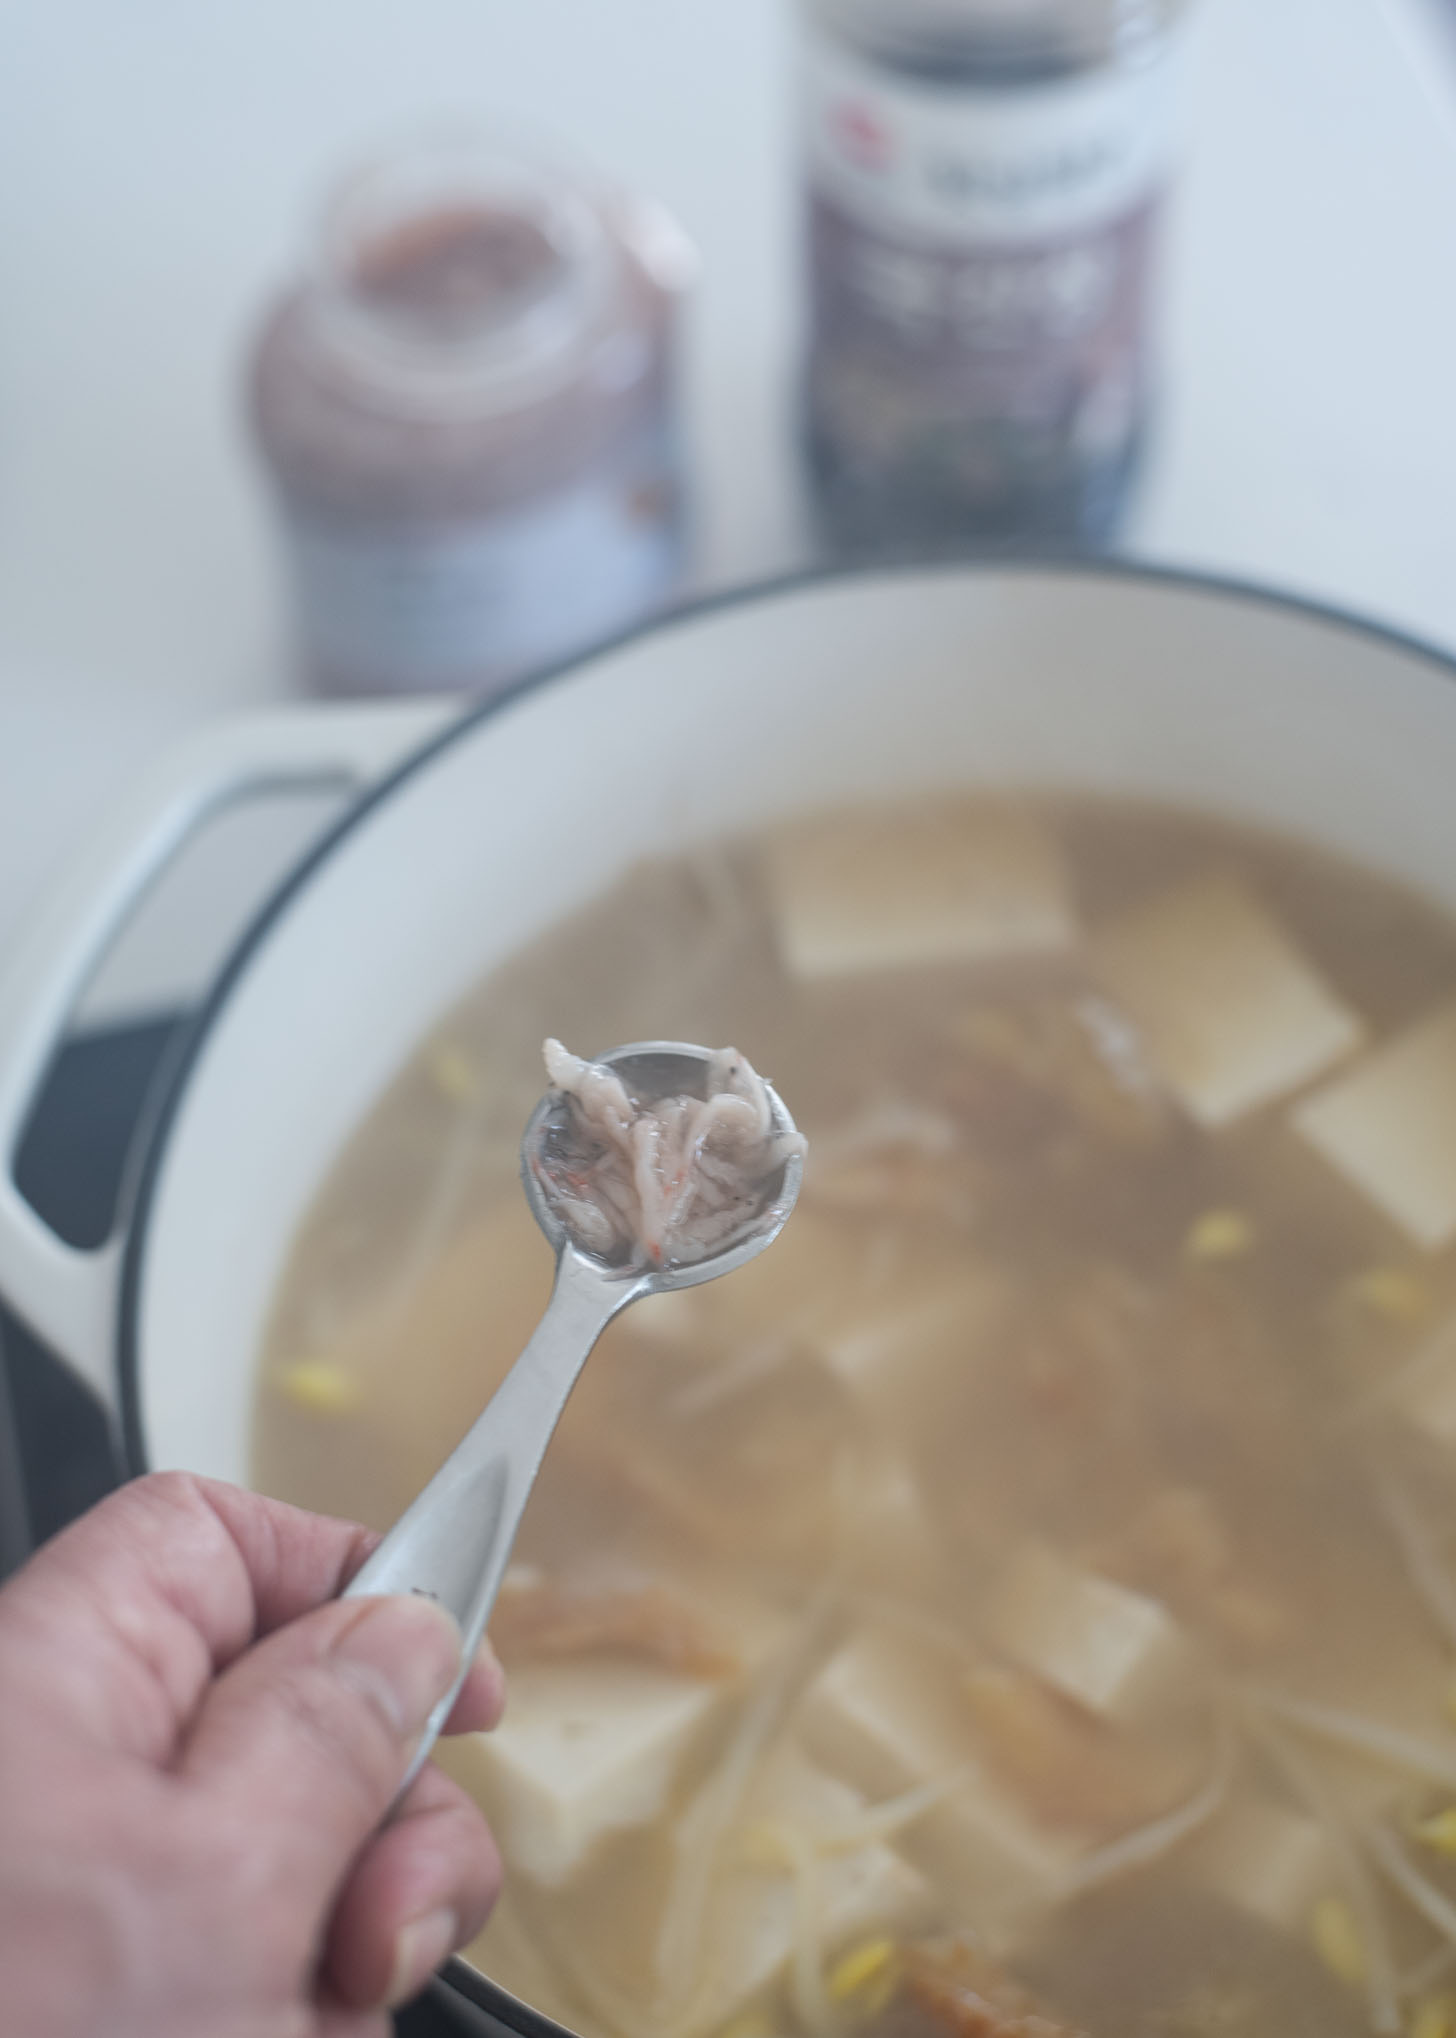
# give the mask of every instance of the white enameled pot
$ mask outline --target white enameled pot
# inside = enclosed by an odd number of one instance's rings
[[[1132,793],[1291,831],[1422,888],[1456,912],[1456,665],[1432,650],[1339,616],[1247,589],[1118,567],[963,564],[809,580],[736,597],[666,620],[466,716],[416,704],[304,711],[222,728],[176,758],[86,854],[11,958],[0,992],[0,1296],[107,1401],[131,1468],[177,1466],[245,1482],[252,1375],[270,1299],[296,1229],[342,1144],[434,1021],[489,968],[644,856],[812,808],[966,785],[1031,785]],[[233,955],[178,1060],[112,1242],[91,1253],[51,1235],[13,1186],[15,1142],[77,990],[141,889],[205,811],[258,785],[342,777],[376,781],[343,823],[282,887]]]

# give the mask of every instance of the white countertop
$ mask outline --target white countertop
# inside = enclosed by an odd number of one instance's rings
[[[236,413],[236,367],[252,318],[299,248],[309,206],[336,170],[424,116],[484,108],[662,195],[687,223],[707,262],[693,337],[690,401],[702,505],[701,579],[716,586],[779,571],[808,555],[790,431],[795,319],[795,198],[788,0],[265,0],[218,8],[177,0],[48,0],[7,16],[0,113],[0,944],[78,830],[172,735],[287,688],[271,533]],[[1456,63],[1447,95],[1419,73],[1420,36],[1400,14],[1439,0],[1202,0],[1188,151],[1172,238],[1161,425],[1127,547],[1138,554],[1246,575],[1324,596],[1456,647]]]

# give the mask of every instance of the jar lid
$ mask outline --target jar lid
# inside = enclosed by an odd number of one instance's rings
[[[933,74],[943,69],[955,70],[969,57],[995,70],[1018,70],[1023,64],[1081,62],[1132,51],[1183,10],[1184,0],[805,0],[808,13],[830,30],[847,36],[890,63],[905,63]]]
[[[548,396],[577,374],[611,315],[617,251],[597,204],[567,176],[519,151],[502,149],[471,134],[436,136],[395,152],[349,180],[328,208],[308,283],[309,314],[318,342],[353,373],[357,397],[374,384],[391,407],[434,412],[467,402],[476,414],[513,409]]]

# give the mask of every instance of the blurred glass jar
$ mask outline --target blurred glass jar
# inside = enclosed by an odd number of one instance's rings
[[[250,413],[280,507],[305,677],[317,691],[344,694],[500,688],[528,670],[610,634],[671,596],[686,563],[686,506],[674,373],[679,307],[697,266],[689,242],[659,204],[588,186],[526,157],[450,139],[409,147],[353,180],[327,212],[313,262],[268,314],[250,360]]]
[[[1102,543],[1115,532],[1146,431],[1150,386],[1150,299],[1158,221],[1176,140],[1183,0],[802,0],[809,318],[804,404],[808,453],[826,538],[851,550],[971,538]]]

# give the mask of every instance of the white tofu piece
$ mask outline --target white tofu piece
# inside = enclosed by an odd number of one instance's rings
[[[1432,1444],[1444,1452],[1456,1451],[1456,1317],[1452,1317],[1434,1331],[1391,1383],[1385,1397],[1398,1415]]]
[[[705,1305],[706,1297],[697,1289],[681,1289],[646,1296],[635,1306],[632,1316],[632,1334],[639,1339],[668,1345],[691,1344],[703,1336],[710,1317]]]
[[[1066,949],[1075,937],[1075,926],[1061,853],[1052,832],[1034,817],[1013,807],[987,804],[971,809],[944,807],[815,822],[779,837],[766,852],[766,874],[781,960],[788,975],[807,981],[908,966],[987,961]]]
[[[1358,1044],[1363,1030],[1359,1016],[1333,993],[1275,920],[1249,891],[1229,877],[1203,877],[1159,894],[1096,930],[1089,943],[1093,967],[1106,992],[1130,1016],[1159,1075],[1193,1118],[1204,1126],[1219,1127],[1324,1073]]]
[[[1090,1844],[1078,1835],[1042,1825],[996,1780],[978,1756],[968,1709],[955,1691],[954,1667],[895,1630],[871,1627],[850,1640],[811,1682],[800,1709],[800,1734],[810,1754],[877,1802],[917,1786],[961,1778],[944,1798],[900,1836],[897,1845],[981,1935],[1001,1946],[1059,1899],[1064,1878]]]
[[[1318,1900],[1340,1886],[1327,1835],[1316,1821],[1269,1800],[1247,1797],[1236,1801],[1193,1841],[1183,1858],[1188,1874],[1201,1887],[1275,1930],[1303,1933]]]
[[[973,1264],[948,1268],[941,1257],[924,1270],[908,1269],[906,1278],[877,1292],[863,1288],[841,1299],[852,1306],[824,1311],[819,1324],[809,1326],[807,1340],[855,1402],[876,1420],[901,1429],[920,1412],[925,1392],[959,1367],[971,1365],[991,1332],[1005,1319],[1011,1295],[1010,1284],[996,1271]]]
[[[725,1875],[705,1932],[703,1972],[712,1979],[713,2001],[700,2009],[696,2021],[704,2028],[718,2027],[781,1979],[792,1957],[795,1940],[795,1888],[788,1865],[754,1843],[755,1820],[807,1828],[839,1826],[867,1807],[864,1795],[827,1774],[790,1743],[768,1763],[746,1809],[744,1856]],[[894,1934],[930,1920],[935,1905],[926,1880],[887,1844],[876,1843],[823,1857],[818,1892],[820,1927],[825,1954],[867,1932]]]
[[[1456,1241],[1456,1005],[1453,1001],[1376,1050],[1352,1070],[1302,1102],[1292,1114],[1295,1128],[1339,1173],[1420,1246],[1435,1252]]]
[[[464,1736],[452,1750],[451,1773],[484,1803],[511,1870],[550,1887],[568,1880],[605,1834],[649,1822],[661,1811],[681,1765],[722,1704],[725,1686],[618,1659],[601,1658],[557,1663],[523,1663],[513,1672],[507,1714],[494,1733]]]
[[[1028,1543],[1013,1559],[990,1594],[982,1632],[989,1644],[1014,1663],[1112,1724],[1135,1724],[1179,1710],[1197,1698],[1199,1655],[1192,1641],[1159,1601],[1071,1564],[1046,1545]]]
[[[920,1485],[904,1456],[890,1447],[859,1458],[842,1495],[844,1557],[854,1577],[898,1593],[931,1580],[941,1565],[941,1543],[922,1499]]]

